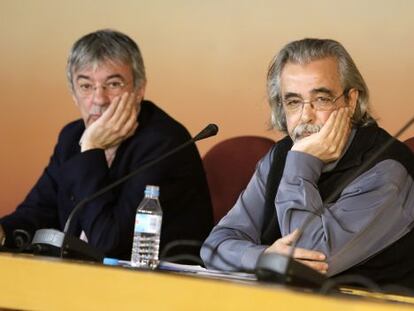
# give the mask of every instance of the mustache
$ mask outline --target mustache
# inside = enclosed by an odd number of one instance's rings
[[[321,125],[311,124],[299,124],[293,131],[293,141],[303,138],[304,133],[305,134],[313,134],[319,132],[322,127]]]
[[[108,107],[104,106],[93,105],[89,111],[89,114],[92,115],[102,115],[107,108]]]

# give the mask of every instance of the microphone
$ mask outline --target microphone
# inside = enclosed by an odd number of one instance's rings
[[[193,141],[193,142],[204,139],[209,137],[214,136],[217,134],[219,129],[217,125],[215,124],[209,124],[202,130],[192,139]]]
[[[216,135],[218,131],[218,126],[214,124],[209,124],[199,133],[194,137],[159,157],[144,164],[125,176],[80,201],[74,208],[69,215],[64,227],[64,232],[54,229],[40,229],[36,231],[32,241],[32,245],[36,245],[43,253],[54,256],[59,256],[62,258],[70,258],[95,261],[102,262],[104,255],[101,251],[82,240],[74,236],[70,235],[71,224],[73,219],[76,215],[86,204],[128,180],[143,171],[157,164],[166,158],[174,154],[197,141]]]
[[[328,278],[324,275],[313,269],[301,263],[293,258],[293,254],[297,244],[305,230],[314,218],[320,214],[320,212],[308,214],[299,230],[299,234],[291,247],[290,255],[286,255],[275,253],[264,253],[260,256],[256,266],[255,273],[259,280],[276,283],[283,283],[296,286],[318,289],[321,288],[324,283]],[[347,185],[355,179],[363,172],[387,149],[394,143],[394,139],[390,138],[386,143],[381,146],[372,156],[357,169],[326,198],[325,202],[332,202],[344,189]],[[414,116],[394,135],[395,140],[410,127],[414,122]]]

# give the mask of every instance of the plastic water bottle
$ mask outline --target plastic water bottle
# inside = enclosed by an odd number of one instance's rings
[[[162,210],[158,199],[159,195],[159,186],[147,185],[145,191],[145,197],[139,205],[137,209],[135,221],[134,234],[131,258],[131,265],[137,267],[155,269],[158,265],[159,261],[158,257],[159,253],[160,236],[162,219]]]

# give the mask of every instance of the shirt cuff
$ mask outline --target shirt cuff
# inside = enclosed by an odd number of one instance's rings
[[[256,267],[257,262],[260,256],[265,250],[268,246],[262,245],[258,246],[252,246],[247,249],[244,253],[241,260],[242,268],[247,271],[254,271]]]
[[[297,151],[289,151],[287,157],[283,175],[289,179],[294,178],[294,179],[298,178],[303,179],[310,181],[315,181],[319,180],[324,164],[324,162],[318,158],[306,153]]]

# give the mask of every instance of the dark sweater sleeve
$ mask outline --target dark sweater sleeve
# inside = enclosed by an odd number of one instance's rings
[[[21,229],[25,230],[32,236],[37,229],[42,228],[52,228],[59,229],[58,213],[56,208],[58,199],[58,190],[57,175],[59,164],[59,145],[56,145],[54,152],[47,166],[44,170],[40,177],[21,204],[19,204],[15,211],[0,219],[0,223],[6,234],[6,247],[14,247],[13,235],[13,231],[17,229]]]

